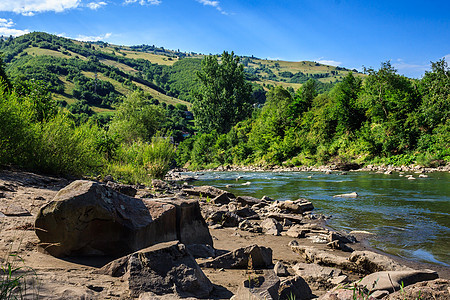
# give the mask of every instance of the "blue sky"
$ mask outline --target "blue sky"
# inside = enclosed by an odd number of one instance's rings
[[[0,35],[15,36],[34,31],[42,31],[82,40],[102,40],[113,44],[126,45],[149,44],[182,51],[217,54],[224,50],[233,51],[239,55],[253,55],[257,57],[294,61],[309,60],[361,70],[362,66],[378,68],[381,62],[390,60],[400,73],[410,77],[421,77],[428,68],[430,61],[436,61],[443,57],[450,61],[450,1],[409,1],[293,0],[280,0],[276,1],[262,0],[239,1],[234,0],[39,0],[0,0]]]

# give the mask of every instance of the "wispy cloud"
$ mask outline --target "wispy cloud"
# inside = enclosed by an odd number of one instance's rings
[[[102,6],[106,6],[108,4],[105,2],[101,1],[99,2],[91,2],[86,5],[89,8],[93,10],[96,10],[102,7]]]
[[[443,57],[444,58],[446,62],[450,64],[450,54],[448,54]]]
[[[37,13],[45,12],[47,11],[62,12],[69,9],[73,9],[79,7],[81,2],[80,0],[0,0],[0,11],[12,12],[21,14],[27,16],[31,16]]]
[[[125,0],[124,3],[125,4],[139,3],[141,5],[158,5],[162,3],[162,1],[160,0]]]
[[[30,32],[28,29],[23,30],[13,28],[15,24],[11,19],[6,19],[0,18],[0,35],[7,36],[18,36],[26,34]]]
[[[342,62],[333,60],[329,60],[325,59],[322,57],[321,58],[314,60],[317,62],[321,64],[335,66],[339,66],[343,63]]]
[[[203,0],[195,0],[198,2],[206,6],[211,6],[217,9],[221,14],[228,15],[228,13],[223,10],[220,5],[220,3],[219,1]]]
[[[413,77],[418,78],[424,74],[425,72],[430,70],[430,63],[424,64],[410,63],[405,61],[405,60],[400,58],[395,60],[392,64],[393,67],[398,70],[399,73],[405,75],[409,77]]]
[[[76,40],[88,42],[100,41],[104,41],[111,37],[112,33],[105,33],[107,34],[97,36],[93,36],[79,35],[78,36],[74,38]]]

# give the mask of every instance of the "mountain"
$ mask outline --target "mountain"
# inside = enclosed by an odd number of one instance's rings
[[[128,46],[113,45],[103,42],[82,42],[42,32],[35,32],[15,38],[0,38],[0,48],[8,75],[12,79],[34,79],[46,82],[54,96],[62,105],[68,105],[74,111],[92,109],[95,113],[110,114],[114,109],[114,105],[124,96],[135,90],[141,90],[147,93],[158,102],[175,105],[180,104],[190,107],[193,97],[191,91],[197,85],[196,74],[201,68],[201,60],[204,55],[170,50],[150,45]],[[244,66],[248,80],[253,83],[255,89],[267,90],[272,86],[278,85],[295,90],[310,78],[318,79],[321,91],[329,90],[335,83],[340,81],[350,70],[307,61],[293,62],[260,59],[253,57],[241,57],[241,62]],[[352,70],[358,76],[364,75]]]

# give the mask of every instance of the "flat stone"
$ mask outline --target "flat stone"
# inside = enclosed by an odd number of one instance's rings
[[[252,263],[251,263],[253,268],[266,268],[272,266],[272,249],[265,247],[256,245],[252,245],[243,248],[239,248],[231,252],[222,255],[217,257],[213,260],[209,262],[205,262],[199,265],[202,267],[220,269],[220,268],[229,269],[245,269],[249,268],[249,257],[251,257]]]
[[[237,300],[249,299],[252,300],[279,300],[278,292],[280,287],[280,280],[275,274],[272,270],[265,270],[263,276],[249,275],[250,279],[243,282],[238,288],[235,295],[230,299]]]

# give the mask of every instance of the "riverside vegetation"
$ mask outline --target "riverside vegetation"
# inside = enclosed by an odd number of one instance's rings
[[[447,163],[450,159],[449,113],[450,109],[450,72],[445,59],[432,64],[432,70],[421,79],[410,79],[398,74],[389,62],[383,63],[379,70],[365,69],[366,75],[341,68],[332,68],[317,64],[299,63],[295,68],[284,62],[264,61],[247,57],[241,58],[226,52],[219,56],[204,56],[167,50],[153,46],[117,47],[104,43],[82,43],[43,33],[32,33],[21,37],[0,39],[0,51],[4,52],[5,65],[0,68],[0,163],[55,174],[95,176],[108,174],[130,183],[149,182],[151,176],[162,178],[169,168],[177,165],[197,169],[222,165],[295,166],[344,162],[404,165],[414,163],[431,166]]]

